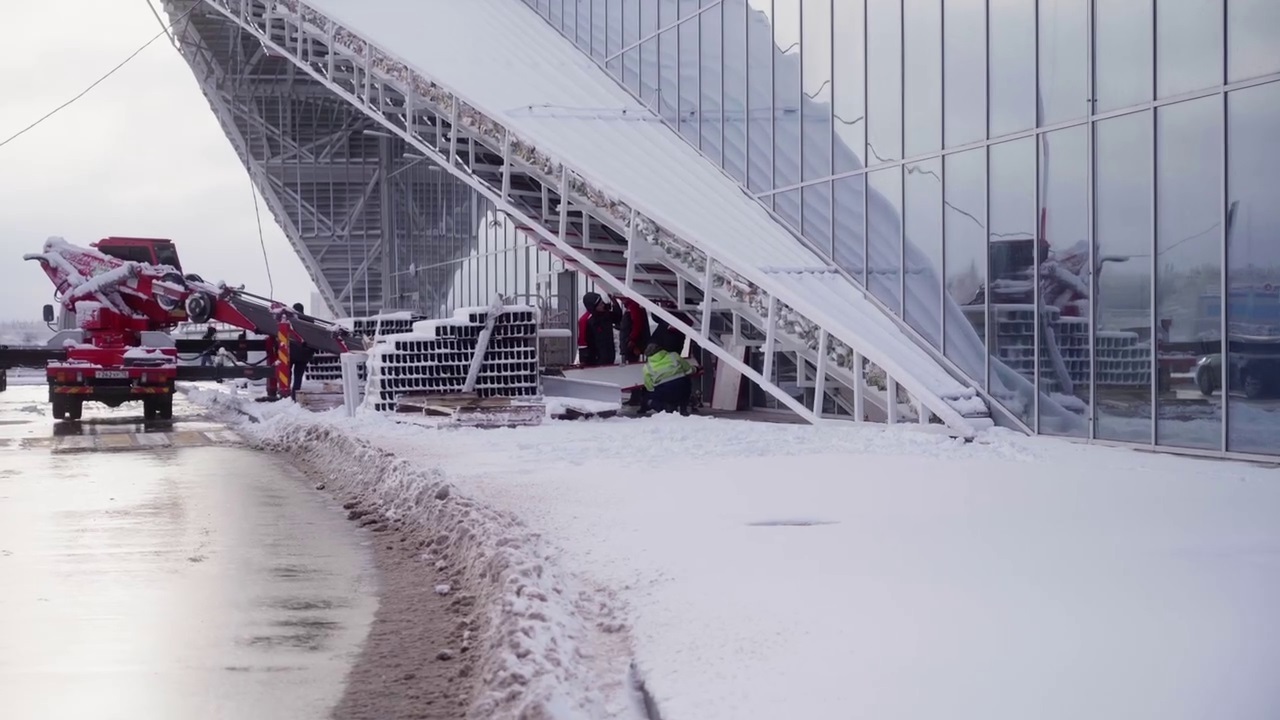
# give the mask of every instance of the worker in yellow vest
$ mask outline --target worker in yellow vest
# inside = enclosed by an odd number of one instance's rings
[[[644,411],[670,412],[679,411],[681,415],[689,416],[689,408],[692,391],[692,383],[691,376],[695,370],[690,362],[677,353],[662,348],[651,342],[646,349],[646,361],[643,373],[645,396]]]

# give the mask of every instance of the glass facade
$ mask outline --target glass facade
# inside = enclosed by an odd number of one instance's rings
[[[1280,454],[1280,42],[1280,3],[1269,0],[524,0],[699,150],[773,210],[777,218],[839,266],[1033,432],[1182,448]]]

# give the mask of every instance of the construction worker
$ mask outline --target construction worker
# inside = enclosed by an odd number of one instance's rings
[[[622,302],[624,311],[619,326],[619,336],[621,347],[621,354],[624,363],[635,363],[639,362],[650,340],[650,326],[648,312],[631,298],[624,298]]]
[[[646,393],[644,410],[666,412],[679,411],[681,415],[688,416],[692,392],[692,382],[690,376],[694,371],[693,366],[677,352],[665,349],[654,343],[650,343],[645,350],[646,360],[643,375],[643,380]]]
[[[301,388],[304,376],[308,365],[314,354],[314,350],[301,342],[290,340],[289,342],[291,385],[291,397],[296,400],[297,393]],[[291,308],[300,315],[305,315],[303,303],[295,303]]]
[[[583,295],[584,312],[578,323],[578,338],[579,364],[584,367],[614,365],[618,354],[613,330],[619,324],[622,318],[622,312],[616,300],[607,302],[599,293],[589,292]]]

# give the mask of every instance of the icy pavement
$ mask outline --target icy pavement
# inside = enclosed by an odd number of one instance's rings
[[[468,579],[493,582],[490,634],[515,628],[527,641],[512,645],[535,655],[501,657],[507,636],[486,637],[490,686],[518,674],[526,698],[541,693],[549,717],[628,717],[617,668],[633,661],[665,720],[848,717],[887,719],[1230,718],[1248,720],[1280,717],[1274,674],[1280,656],[1280,471],[1266,467],[1087,446],[995,432],[970,445],[901,427],[764,425],[705,418],[618,419],[505,430],[431,430],[366,415],[352,420],[285,407],[256,408],[262,421],[241,429],[267,446],[290,447],[344,467],[366,464],[362,491],[396,513],[438,523],[450,551],[489,558]]]
[[[343,694],[344,680],[366,635],[376,606],[373,560],[360,536],[284,458],[213,442],[226,430],[192,415],[193,408],[179,401],[173,423],[143,423],[137,404],[114,410],[89,405],[83,423],[52,423],[45,387],[11,387],[0,396],[0,718],[255,718],[322,718]],[[58,442],[85,440],[132,452],[57,454]]]

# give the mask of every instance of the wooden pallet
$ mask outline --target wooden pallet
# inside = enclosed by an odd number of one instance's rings
[[[396,413],[418,414],[449,419],[460,425],[486,427],[523,426],[540,424],[545,416],[545,406],[542,402],[508,397],[481,397],[474,393],[452,393],[448,394],[410,394],[397,398]]]

